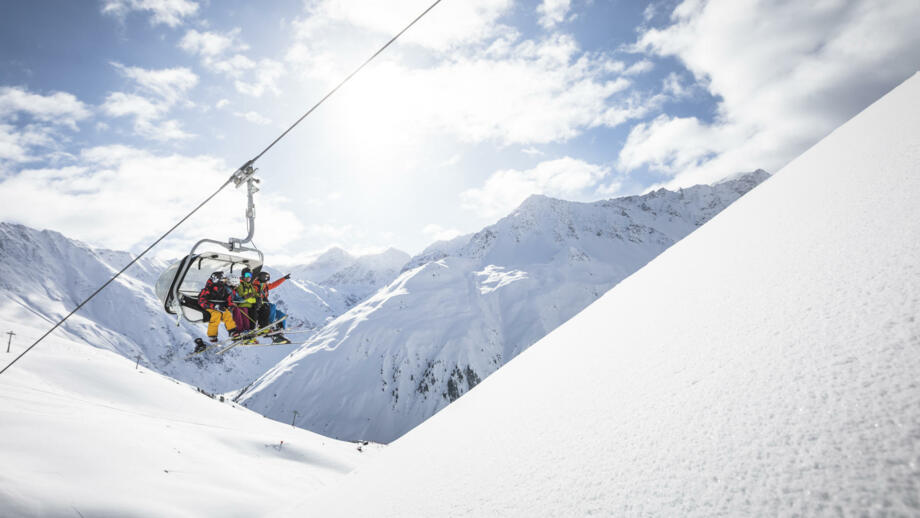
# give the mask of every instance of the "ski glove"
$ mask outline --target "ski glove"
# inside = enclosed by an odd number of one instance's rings
[[[290,273],[282,277],[284,279],[290,279],[291,275]]]
[[[251,304],[255,304],[257,301],[258,300],[254,297],[246,298],[244,302]]]

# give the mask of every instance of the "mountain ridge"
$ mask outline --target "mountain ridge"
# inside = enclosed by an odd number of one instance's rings
[[[304,345],[235,397],[248,407],[278,420],[296,410],[302,427],[338,438],[390,442],[462,395],[509,360],[567,320],[615,284],[719,212],[722,208],[768,176],[764,171],[756,171],[731,182],[588,203],[562,201],[543,196],[530,197],[510,215],[463,240],[436,243],[408,262],[394,281],[324,327]]]

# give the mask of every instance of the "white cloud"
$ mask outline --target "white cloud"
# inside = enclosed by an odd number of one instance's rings
[[[163,24],[173,27],[183,24],[183,19],[193,16],[198,10],[198,3],[188,0],[103,0],[102,13],[114,16],[122,20],[132,11],[145,11],[151,14],[151,21],[152,25]]]
[[[541,156],[545,154],[544,152],[535,147],[531,146],[520,150],[525,154],[533,156]]]
[[[463,209],[472,211],[485,218],[492,218],[506,215],[532,194],[542,194],[569,200],[591,199],[597,195],[601,183],[610,172],[608,167],[591,164],[581,160],[568,157],[542,162],[532,169],[524,171],[510,169],[497,171],[489,177],[481,188],[468,189],[460,194]]]
[[[211,156],[157,155],[138,148],[116,145],[85,149],[75,160],[75,165],[61,168],[22,169],[0,181],[0,220],[17,221],[37,228],[52,228],[65,234],[94,244],[117,249],[126,249],[146,244],[166,230],[226,181],[232,170],[223,160]],[[230,236],[240,237],[245,234],[245,192],[227,188],[177,231],[164,246],[172,250],[184,249],[203,237],[223,240]],[[260,193],[256,201],[259,217],[272,224],[257,224],[256,242],[266,250],[281,249],[303,230],[303,226],[291,212],[282,208],[287,200]],[[54,207],[54,210],[35,210],[35,207]]]
[[[509,29],[497,23],[499,18],[510,11],[513,5],[512,0],[466,0],[459,2],[442,2],[400,38],[401,44],[414,44],[440,51],[463,45],[478,43]],[[343,24],[359,28],[364,32],[372,31],[388,38],[393,36],[419,15],[432,3],[428,0],[393,0],[385,2],[368,2],[364,0],[309,0],[307,17],[294,23],[302,40],[321,40],[327,36],[320,34],[325,31],[334,32]]]
[[[229,105],[230,101],[226,99],[222,99],[217,102],[215,106],[217,109],[221,109]]]
[[[565,35],[554,35],[540,41],[529,40],[467,53],[461,52],[428,68],[406,66],[391,60],[383,60],[363,71],[362,77],[340,93],[338,101],[331,109],[337,111],[336,121],[360,140],[378,140],[381,133],[396,135],[404,143],[437,133],[448,134],[467,142],[493,141],[501,145],[558,142],[572,138],[591,128],[604,126],[612,127],[645,113],[646,108],[618,98],[632,83],[621,75],[623,65],[606,56],[582,52],[573,38]],[[313,52],[307,62],[297,63],[306,74],[325,73],[326,68],[313,66],[318,61],[336,61]],[[393,142],[389,149],[402,144]]]
[[[123,92],[114,92],[108,95],[102,106],[103,110],[109,115],[114,117],[129,116],[133,116],[144,119],[152,119],[160,117],[165,108],[163,105],[157,104],[145,97],[132,94],[127,94]]]
[[[650,71],[654,68],[654,64],[648,60],[640,60],[630,66],[623,71],[624,75],[628,76],[632,76],[641,74]]]
[[[185,139],[193,136],[183,130],[178,120],[163,120],[175,105],[188,103],[187,92],[197,85],[198,77],[188,69],[182,68],[151,70],[134,67],[126,67],[117,63],[112,63],[124,76],[133,81],[138,93],[113,92],[108,95],[100,108],[111,117],[134,117],[134,131],[143,137],[162,141]]]
[[[31,146],[28,137],[11,125],[0,123],[0,161],[23,162],[27,162],[34,159],[28,150]]]
[[[67,131],[78,131],[77,123],[91,116],[90,110],[74,96],[68,93],[58,92],[48,95],[35,94],[23,88],[15,87],[1,87],[0,92],[0,162],[15,163],[24,163],[45,160],[53,161],[66,156],[61,150],[62,145],[68,141]]]
[[[163,69],[145,69],[138,67],[127,67],[117,63],[112,63],[124,76],[134,81],[141,90],[160,99],[170,106],[186,99],[186,93],[198,84],[198,76],[189,69],[182,67]]]
[[[461,235],[464,233],[454,228],[446,228],[436,224],[429,224],[422,228],[422,234],[428,239],[436,241],[448,241]]]
[[[737,135],[729,135],[729,128],[714,126],[707,126],[695,118],[673,118],[662,114],[652,122],[639,124],[633,127],[619,156],[619,165],[628,172],[647,164],[657,170],[669,170],[680,171],[699,166],[715,154],[723,152],[735,145],[741,145],[744,140]]]
[[[69,93],[57,92],[46,96],[32,93],[23,88],[13,87],[0,87],[0,120],[7,120],[20,114],[26,114],[39,121],[68,126],[72,129],[76,129],[76,123],[92,115],[85,104]]]
[[[672,72],[662,81],[662,92],[671,98],[675,99],[679,99],[687,97],[691,94],[691,87],[685,85],[680,75],[676,72]]]
[[[245,77],[252,78],[252,81],[246,81],[242,79],[237,79],[234,84],[237,90],[241,93],[255,97],[260,97],[266,92],[272,92],[277,95],[281,92],[277,85],[279,80],[285,74],[285,69],[281,63],[270,59],[261,59]]]
[[[551,29],[564,20],[571,7],[571,0],[543,0],[541,4],[538,6],[537,11],[540,16],[539,21],[540,25],[547,29]]]
[[[188,31],[179,43],[179,47],[189,53],[199,55],[206,59],[212,59],[223,54],[228,51],[244,51],[248,49],[248,45],[236,41],[240,32],[240,28],[236,28],[223,35],[216,32],[200,32],[193,29]]]
[[[461,162],[462,158],[461,154],[457,153],[457,154],[452,155],[448,158],[440,163],[438,167],[452,167],[457,165]]]
[[[710,1],[686,0],[674,9],[669,27],[644,31],[636,46],[653,54],[678,57],[710,93],[720,99],[715,122],[705,123],[695,119],[665,118],[635,128],[621,154],[621,163],[634,167],[644,165],[676,177],[672,185],[708,182],[738,171],[762,168],[775,171],[821,137],[915,72],[920,62],[920,32],[915,21],[920,19],[920,3],[912,0],[871,1],[779,2],[766,3],[754,0]]]
[[[233,112],[236,117],[242,118],[252,123],[259,125],[269,125],[272,121],[258,113],[253,111],[243,113],[239,112]]]
[[[247,74],[252,70],[257,67],[258,63],[242,54],[234,54],[232,56],[213,61],[208,65],[213,71],[221,73],[231,78],[238,78]]]
[[[225,33],[211,32],[199,32],[195,30],[189,30],[180,42],[179,47],[189,53],[200,56],[203,65],[210,70],[223,75],[234,80],[234,86],[238,92],[255,97],[260,97],[267,92],[280,94],[278,83],[285,73],[285,69],[280,62],[270,59],[263,59],[256,61],[241,53],[250,47],[239,39],[240,29],[236,28]]]

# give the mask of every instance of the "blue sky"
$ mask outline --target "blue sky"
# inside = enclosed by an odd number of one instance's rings
[[[920,68],[920,3],[912,0],[795,2],[789,1],[446,0],[257,163],[263,183],[257,202],[256,242],[275,263],[303,261],[335,244],[360,254],[393,246],[415,254],[435,240],[475,231],[509,213],[530,193],[587,201],[638,193],[657,186],[674,187],[713,182],[735,173],[760,168],[773,172]],[[96,245],[137,251],[205,197],[431,2],[427,0],[293,0],[255,3],[238,0],[13,1],[0,21],[0,219],[53,229]],[[222,238],[244,235],[242,192],[226,191],[162,245],[159,255],[178,255],[200,237]]]

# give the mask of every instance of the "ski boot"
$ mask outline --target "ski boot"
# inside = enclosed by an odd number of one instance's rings
[[[283,334],[272,335],[272,343],[275,344],[290,344],[291,342],[290,340],[283,336]]]
[[[196,338],[195,341],[196,346],[195,347],[194,353],[199,353],[203,351],[208,347],[204,340],[200,338]]]

